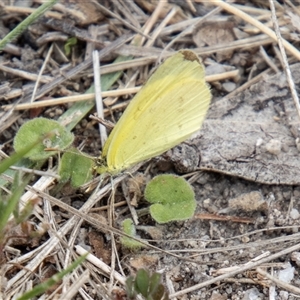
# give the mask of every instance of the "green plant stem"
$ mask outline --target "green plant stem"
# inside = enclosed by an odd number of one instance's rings
[[[22,34],[22,32],[28,28],[28,26],[38,19],[43,13],[49,9],[55,4],[59,1],[57,0],[49,0],[42,5],[38,8],[24,20],[18,25],[8,34],[0,41],[0,51],[10,42],[21,34]]]

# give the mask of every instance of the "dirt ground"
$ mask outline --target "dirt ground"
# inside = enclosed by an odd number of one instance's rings
[[[270,20],[274,17],[269,1],[236,1],[226,6],[215,1],[92,1],[86,2],[73,0],[59,2],[20,35],[8,44],[0,54],[0,136],[2,157],[13,154],[13,138],[22,124],[39,116],[57,120],[66,126],[70,124],[75,137],[74,145],[93,157],[98,156],[101,146],[98,123],[88,116],[96,112],[93,95],[84,101],[74,103],[72,96],[92,93],[93,77],[91,54],[94,49],[100,49],[102,91],[123,89],[142,85],[161,61],[172,52],[182,49],[191,49],[202,58],[213,97],[211,105],[202,129],[190,139],[163,154],[144,163],[136,172],[105,180],[98,186],[99,176],[83,188],[75,189],[69,184],[62,186],[52,177],[37,174],[20,200],[26,203],[32,198],[40,200],[26,223],[30,230],[8,224],[6,235],[12,238],[1,245],[3,252],[1,259],[1,299],[14,299],[68,266],[86,249],[94,256],[43,294],[45,299],[129,299],[125,289],[125,279],[142,268],[159,273],[170,299],[244,300],[261,299],[298,299],[300,295],[300,233],[300,172],[299,155],[300,127],[297,95],[300,78],[299,69],[299,2],[282,0],[274,4],[287,58],[274,39],[275,30]],[[192,184],[197,204],[194,216],[190,220],[157,224],[145,210],[149,206],[143,198],[144,185],[155,176],[164,172],[183,176]],[[0,1],[0,39],[5,36],[30,13],[40,6],[40,1],[26,1]],[[151,246],[132,251],[120,243],[121,222],[127,218],[136,220],[137,235]],[[105,118],[113,122],[117,121],[131,98],[132,91],[105,98]],[[47,172],[60,161],[57,157],[41,166],[40,170]],[[1,186],[4,194],[8,193],[7,177],[1,175]],[[284,59],[288,61],[291,79],[286,77]],[[71,36],[76,38],[74,45],[70,40]],[[33,94],[36,102],[30,103]],[[258,19],[262,26],[258,29]],[[48,101],[59,100],[54,104]]]

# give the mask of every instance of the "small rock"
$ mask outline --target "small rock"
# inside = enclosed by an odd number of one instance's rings
[[[243,300],[259,300],[264,299],[263,295],[261,294],[257,288],[251,288],[246,291],[244,295]]]
[[[278,279],[284,282],[289,283],[293,280],[294,276],[294,274],[295,268],[290,266],[285,269],[279,271],[278,275]]]
[[[258,147],[262,145],[264,142],[265,141],[261,138],[258,138],[256,142],[256,146]]]
[[[298,210],[294,208],[290,211],[290,217],[294,220],[300,219],[299,218],[300,215]]]
[[[247,236],[243,236],[241,239],[243,243],[247,243],[250,242],[250,238]]]
[[[236,89],[236,84],[232,82],[226,82],[222,84],[223,88],[226,92],[231,92]]]
[[[279,155],[281,152],[281,148],[282,146],[280,141],[275,139],[271,139],[266,145],[266,150],[270,153],[274,155]]]

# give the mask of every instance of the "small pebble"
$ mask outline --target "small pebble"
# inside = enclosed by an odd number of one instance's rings
[[[223,88],[226,92],[231,92],[236,89],[236,84],[232,82],[226,82],[222,84]]]
[[[266,150],[270,153],[274,155],[279,155],[281,151],[281,143],[280,141],[275,139],[271,139],[266,145]]]
[[[244,244],[249,242],[250,240],[251,239],[247,236],[243,236],[241,239]]]
[[[294,220],[300,219],[299,218],[300,215],[298,210],[294,208],[290,211],[290,217]]]
[[[256,146],[258,147],[262,145],[264,142],[265,141],[261,138],[258,138],[256,142]]]
[[[289,283],[293,280],[294,276],[294,274],[295,268],[290,266],[284,269],[279,271],[278,275],[278,279],[284,282]]]
[[[261,297],[262,295],[257,288],[253,287],[255,288],[248,289],[245,293],[243,299],[244,300],[257,300],[264,299]]]

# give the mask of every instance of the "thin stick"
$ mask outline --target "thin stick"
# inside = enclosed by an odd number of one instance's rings
[[[40,82],[41,77],[48,62],[52,53],[53,49],[53,43],[52,43],[49,49],[43,64],[39,73],[33,90],[32,95],[30,102],[31,103],[35,102],[34,101],[36,92]]]
[[[284,46],[284,41],[281,36],[277,20],[275,8],[274,4],[272,0],[269,0],[271,10],[272,14],[272,19],[275,30],[277,37],[278,43],[282,58],[284,66],[284,68],[287,78],[293,100],[298,113],[299,119],[300,117],[300,108],[299,99],[296,90],[295,86],[290,69],[287,59]]]
[[[10,6],[5,6],[5,11],[10,13],[27,14],[32,14],[38,9],[34,8],[24,7]],[[46,17],[49,17],[57,19],[61,19],[63,18],[63,14],[56,12],[50,11],[46,11],[45,14]],[[57,4],[54,5],[54,9]]]
[[[171,295],[170,294],[170,298],[173,298],[178,297],[191,292],[194,291],[198,290],[204,287],[221,281],[224,279],[232,277],[238,274],[246,271],[250,269],[258,267],[260,265],[276,259],[280,257],[290,253],[294,251],[299,251],[300,247],[300,244],[297,244],[291,247],[290,247],[263,259],[262,260],[247,264],[235,270],[208,280],[195,285],[189,288],[185,289],[182,290]]]
[[[149,34],[150,31],[154,26],[159,18],[159,16],[164,5],[164,1],[160,0],[157,5],[151,16],[147,21],[143,27],[143,36],[137,35],[134,39],[132,43],[132,44],[137,45],[143,45],[145,41],[145,36]],[[148,39],[151,39],[151,37],[148,37]]]
[[[221,7],[225,10],[241,18],[247,22],[258,28],[277,42],[277,37],[275,33],[269,28],[257,20],[253,18],[249,15],[236,8],[229,4],[224,2],[221,0],[208,0],[214,5],[216,5]],[[283,46],[293,55],[299,60],[300,60],[300,52],[291,44],[287,41],[283,39],[282,42]],[[203,2],[203,0],[196,0],[196,2]]]
[[[258,273],[265,277],[266,277],[273,282],[280,288],[282,288],[288,291],[297,295],[300,295],[300,288],[299,288],[288,283],[278,279],[279,278],[276,278],[270,274],[266,272],[260,268],[259,267],[256,269]]]
[[[218,7],[216,8],[201,18],[195,23],[189,26],[184,30],[182,31],[174,38],[164,47],[163,52],[171,48],[172,45],[176,42],[182,37],[190,33],[191,32],[193,32],[194,28],[196,28],[202,23],[206,21],[207,19],[221,11],[221,8]]]
[[[3,105],[1,109],[8,110],[14,107],[14,110],[24,110],[34,108],[51,106],[64,104],[65,103],[69,103],[83,101],[93,100],[95,96],[95,93],[91,93],[89,94],[75,95],[66,97],[62,97],[51,100],[45,100],[39,101],[32,103],[26,103],[15,105],[16,106],[10,105]],[[101,92],[102,98],[109,97],[116,97],[130,94],[134,94],[138,92],[141,88],[141,86],[137,86],[139,87],[128,88],[111,91],[107,91]],[[239,70],[233,70],[219,74],[209,75],[205,77],[205,81],[210,82],[217,81],[237,77]],[[106,109],[103,111],[106,112]]]
[[[1,71],[9,73],[19,77],[27,79],[27,80],[36,81],[38,80],[38,75],[36,74],[30,73],[26,71],[20,70],[19,70],[5,66],[1,64],[0,67],[0,69]],[[50,76],[45,75],[40,77],[40,82],[44,83],[48,83],[52,81],[54,79]]]
[[[0,51],[4,48],[6,44],[7,44],[19,36],[25,30],[29,27],[29,25],[33,23],[38,18],[55,4],[58,0],[51,0],[46,2],[37,9],[36,8],[35,12],[30,15],[24,20],[19,24],[9,33],[0,41]]]
[[[125,278],[119,273],[117,271],[111,272],[111,268],[102,261],[96,257],[92,254],[88,254],[87,259],[89,261],[100,269],[107,274],[110,275],[112,274],[116,280],[120,282],[121,284],[125,285],[125,282],[126,278]],[[84,255],[88,253],[89,252],[77,244],[75,247],[76,252],[80,255]]]
[[[277,67],[275,63],[272,61],[266,52],[263,46],[260,46],[260,53],[261,55],[269,66],[275,73],[279,73],[280,71]]]
[[[170,12],[168,14],[164,19],[154,31],[151,37],[151,39],[149,39],[145,45],[147,47],[153,46],[154,43],[161,32],[162,30],[176,14],[178,11],[178,9],[176,8],[172,8]]]
[[[104,113],[103,102],[101,92],[100,63],[99,54],[97,50],[93,50],[93,64],[94,76],[95,96],[97,112],[97,113],[100,118],[104,119]],[[105,126],[98,122],[101,141],[102,149],[107,138],[107,132]]]

